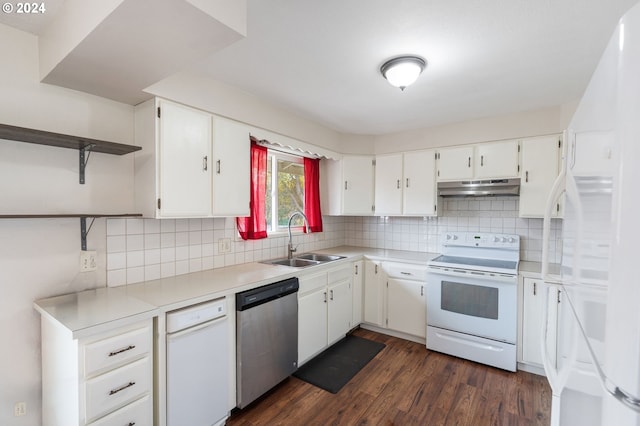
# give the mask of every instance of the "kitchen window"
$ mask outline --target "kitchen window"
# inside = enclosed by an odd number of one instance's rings
[[[305,190],[305,178],[303,158],[296,156],[269,150],[267,160],[267,183],[265,202],[267,229],[268,233],[286,232],[289,218],[293,212],[298,211],[304,212]],[[301,228],[304,224],[301,216],[296,216],[292,222],[292,227]]]

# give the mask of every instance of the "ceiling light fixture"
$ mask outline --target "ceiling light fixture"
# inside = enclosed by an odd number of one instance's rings
[[[403,56],[389,59],[381,66],[380,71],[387,81],[392,85],[399,88],[403,91],[406,87],[415,82],[418,77],[426,66],[426,62],[423,58],[416,56]]]

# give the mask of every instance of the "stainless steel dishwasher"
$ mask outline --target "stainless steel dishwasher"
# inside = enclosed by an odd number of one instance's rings
[[[297,370],[298,342],[298,311],[297,292],[299,288],[298,278],[292,278],[236,294],[237,358],[237,406],[242,409]]]

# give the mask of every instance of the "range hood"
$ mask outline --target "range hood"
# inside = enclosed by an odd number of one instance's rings
[[[503,179],[481,180],[467,181],[445,182],[439,182],[437,187],[439,196],[446,197],[461,197],[484,196],[512,196],[519,195],[520,183],[520,178],[514,179]]]

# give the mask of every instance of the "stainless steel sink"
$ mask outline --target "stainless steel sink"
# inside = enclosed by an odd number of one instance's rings
[[[323,263],[337,260],[345,258],[345,256],[331,255],[322,254],[314,253],[306,253],[295,257],[295,258],[315,261]]]
[[[285,258],[281,258],[264,261],[261,263],[287,266],[301,268],[312,266],[329,262],[345,258],[344,256],[320,254],[316,253],[304,253],[291,259]]]
[[[320,264],[320,262],[311,260],[296,258],[289,259],[285,258],[281,258],[283,259],[279,259],[269,260],[262,263],[270,264],[281,265],[300,268],[312,266]]]

